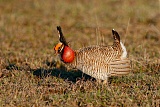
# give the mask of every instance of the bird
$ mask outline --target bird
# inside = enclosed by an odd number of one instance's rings
[[[71,68],[75,68],[92,77],[98,80],[99,81],[104,81],[104,83],[108,82],[108,78],[112,76],[117,76],[126,75],[130,73],[131,69],[131,65],[130,60],[127,56],[127,53],[126,48],[122,42],[121,41],[118,32],[113,29],[112,32],[113,36],[113,40],[114,40],[112,45],[93,45],[81,48],[77,50],[73,50],[69,45],[64,36],[62,30],[60,26],[57,26],[57,30],[59,35],[59,43],[57,43],[54,47],[54,49],[55,53],[59,55],[61,61]]]

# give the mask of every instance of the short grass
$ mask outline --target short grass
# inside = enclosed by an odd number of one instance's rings
[[[20,106],[28,107],[32,106],[37,107],[55,106],[56,107],[94,107],[117,106],[129,106],[133,107],[140,106],[147,107],[154,106],[160,106],[160,4],[159,0],[135,0],[137,1],[129,0],[100,0],[102,1],[94,0],[91,1],[87,0],[56,0],[0,0],[0,106],[22,107]],[[53,47],[58,41],[58,35],[56,29],[56,25],[60,25],[63,29],[65,35],[70,44],[73,49],[78,49],[85,46],[99,44],[112,44],[112,38],[111,31],[114,27],[120,34],[122,40],[127,48],[132,64],[133,71],[129,75],[120,77],[111,77],[109,80],[109,86],[97,83],[94,79],[78,71],[67,68],[62,64],[54,54]]]

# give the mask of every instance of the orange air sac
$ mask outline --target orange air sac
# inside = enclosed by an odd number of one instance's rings
[[[65,63],[69,63],[73,61],[74,59],[75,53],[74,52],[70,47],[66,46],[65,46],[63,51],[62,58]]]

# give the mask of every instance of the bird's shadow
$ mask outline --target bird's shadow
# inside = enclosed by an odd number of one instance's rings
[[[40,69],[32,70],[32,74],[36,76],[41,78],[45,78],[49,76],[53,76],[58,78],[62,78],[64,80],[75,82],[78,80],[83,79],[85,81],[93,78],[89,76],[90,75],[85,74],[78,70],[71,70],[69,71],[55,68],[51,69],[47,69],[39,68]]]
[[[31,74],[40,78],[45,78],[49,76],[53,76],[58,78],[62,78],[64,80],[75,82],[78,80],[84,80],[82,81],[92,80],[96,80],[90,76],[86,74],[85,74],[79,70],[75,69],[72,69],[68,70],[67,67],[66,68],[63,64],[59,63],[57,64],[57,62],[53,60],[54,61],[48,62],[50,61],[44,61],[44,63],[43,64],[47,66],[47,68],[45,67],[46,68],[41,67],[43,68],[34,69],[30,68],[30,67],[28,64],[26,68],[25,66],[19,67],[15,64],[13,64],[9,63],[7,67],[6,65],[6,69],[11,71],[12,70],[26,71],[30,71]],[[58,65],[58,67],[56,66]]]
[[[33,75],[37,76],[41,78],[45,78],[49,76],[53,76],[58,78],[62,78],[64,80],[75,82],[78,80],[85,80],[83,81],[92,80],[90,79],[94,80],[95,79],[90,76],[86,74],[85,74],[81,71],[76,69],[72,69],[68,70],[64,65],[60,65],[58,68],[54,66],[56,65],[54,60],[53,62],[52,62],[46,62],[46,65],[49,66],[50,66],[49,69],[40,68],[38,69],[31,70]]]

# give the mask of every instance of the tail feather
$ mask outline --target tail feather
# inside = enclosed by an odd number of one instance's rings
[[[122,50],[121,60],[122,59],[123,59],[127,57],[127,52],[125,47],[123,43],[121,41],[120,43]]]

